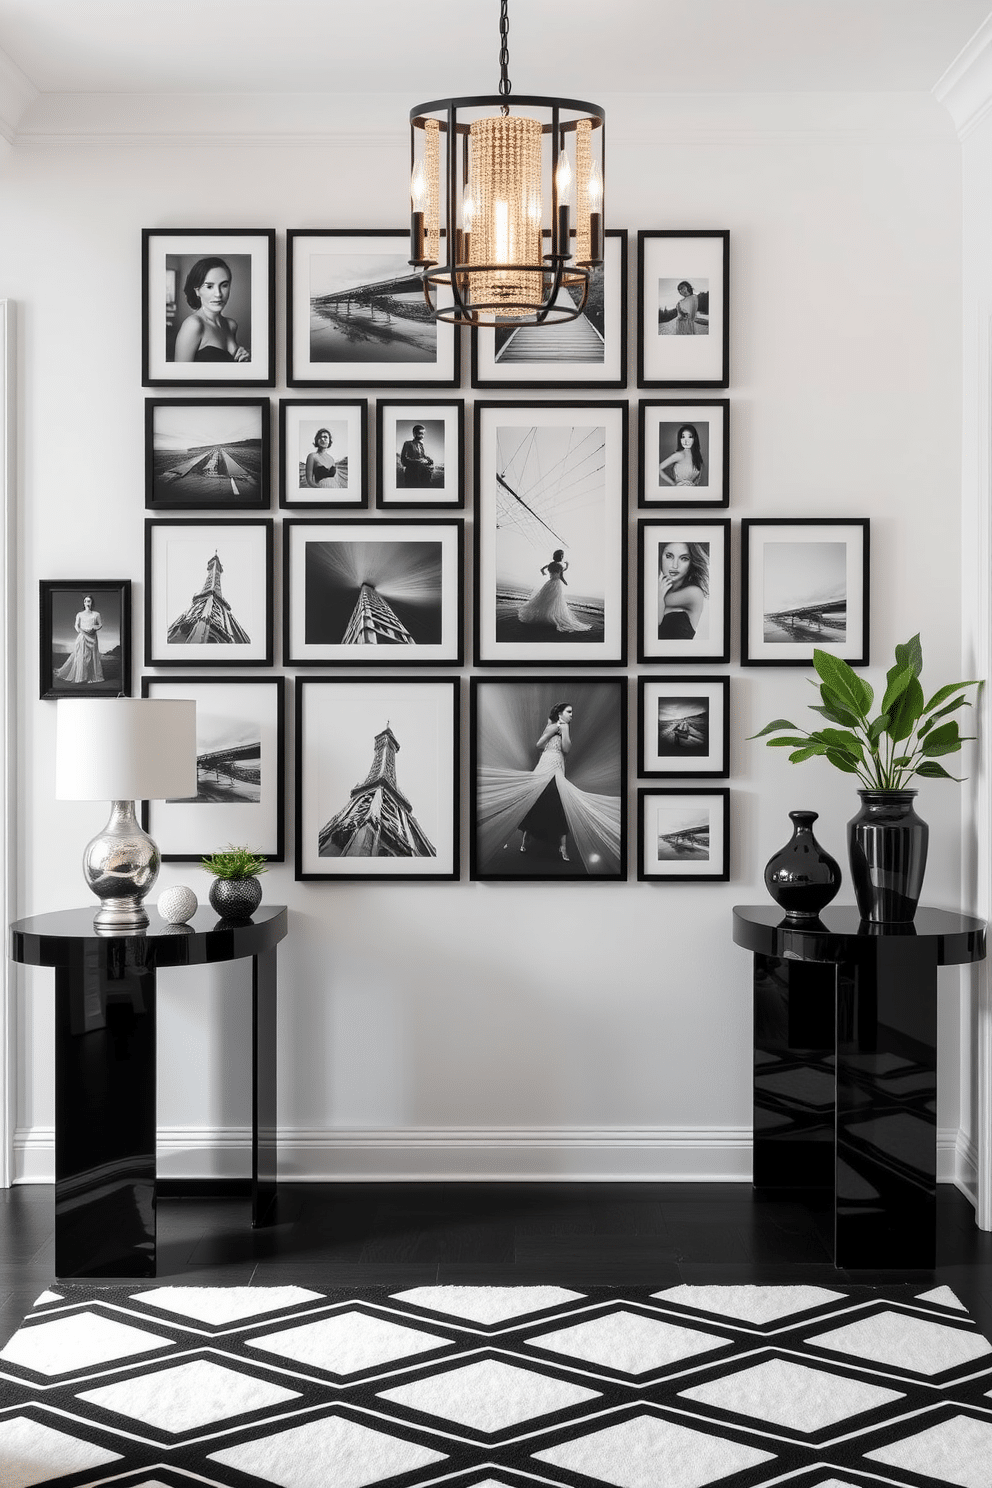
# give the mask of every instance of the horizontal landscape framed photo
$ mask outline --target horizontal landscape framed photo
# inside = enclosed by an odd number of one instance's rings
[[[641,400],[639,407],[639,488],[641,505],[670,508],[726,508],[729,504],[730,454],[729,434],[730,416],[729,400],[674,400]]]
[[[728,882],[730,874],[730,788],[647,788],[638,790],[638,825],[637,876],[639,881]]]
[[[376,408],[377,505],[393,509],[434,507],[461,509],[465,506],[464,474],[464,400],[413,399],[398,401],[378,399]]]
[[[234,399],[207,398],[145,399],[146,508],[189,511],[219,509],[246,510],[268,509],[270,502],[270,407],[268,398]]]
[[[726,388],[729,384],[729,317],[730,311],[729,232],[724,230],[659,230],[638,232],[638,383],[643,387]]]
[[[296,678],[296,879],[453,881],[460,877],[459,820],[459,680],[361,676],[354,679]]]
[[[730,519],[672,518],[638,521],[638,615],[639,659],[643,664],[663,660],[671,663],[728,662],[730,647]]]
[[[351,666],[462,665],[463,656],[463,524],[460,519],[414,522],[396,518],[344,520],[288,519],[283,523],[285,664],[289,666]]]
[[[368,400],[337,400],[281,399],[279,403],[280,452],[279,471],[279,505],[287,509],[332,507],[367,508],[369,504],[368,449]]]
[[[627,387],[627,229],[606,229],[603,263],[592,272],[586,307],[576,319],[540,325],[476,330],[471,337],[473,388],[558,389],[567,385],[578,389],[619,389]],[[579,303],[579,291],[561,287],[558,300]]]
[[[254,667],[273,665],[273,520],[268,518],[223,521],[199,518],[182,521],[145,520],[145,664],[149,666]]]
[[[741,664],[747,666],[811,666],[815,647],[826,650],[855,666],[869,664],[870,521],[866,518],[806,518],[802,519],[746,519],[742,521]]]
[[[256,387],[271,386],[275,379],[275,229],[144,229],[142,235],[142,386]]]
[[[564,675],[520,678],[472,678],[471,683],[471,777],[472,785],[471,878],[482,881],[615,881],[627,878],[626,827],[627,679]]]
[[[638,677],[638,775],[645,778],[683,777],[721,778],[729,775],[729,677],[709,675],[679,675],[674,678]]]
[[[189,699],[196,703],[197,792],[189,799],[142,802],[142,824],[155,840],[165,861],[196,862],[230,843],[247,845],[255,854],[280,863],[284,859],[285,827],[284,790],[285,679],[281,677],[254,678],[144,677],[141,686],[142,698]]]
[[[409,264],[409,230],[373,229],[292,230],[287,232],[287,382],[290,387],[354,386],[455,388],[459,381],[459,328],[435,320],[424,296],[422,281]]]
[[[40,697],[47,700],[73,696],[110,698],[131,695],[131,580],[41,580],[39,586],[40,608]]]

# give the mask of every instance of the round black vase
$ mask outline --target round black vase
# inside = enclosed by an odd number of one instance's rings
[[[921,893],[927,857],[929,828],[914,810],[915,790],[887,791],[858,790],[862,808],[848,824],[848,842],[853,890],[862,919],[873,924],[912,923]]]
[[[768,861],[764,871],[764,881],[769,894],[785,911],[788,916],[797,920],[813,920],[836,895],[841,885],[842,872],[835,859],[820,846],[813,834],[812,825],[819,815],[815,811],[797,810],[789,813],[793,826],[793,838]]]
[[[262,886],[255,876],[242,879],[231,879],[215,878],[211,884],[208,895],[211,906],[221,918],[233,921],[241,921],[249,919],[260,904],[262,896]]]

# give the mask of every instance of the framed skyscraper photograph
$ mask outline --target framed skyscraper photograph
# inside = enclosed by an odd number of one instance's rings
[[[273,664],[273,525],[271,517],[225,521],[202,518],[183,521],[145,520],[145,623],[144,652],[146,665],[223,668],[268,666]]]
[[[361,676],[353,679],[296,678],[296,747],[295,824],[297,880],[398,880],[451,881],[460,878],[458,795],[459,773],[459,680]]]

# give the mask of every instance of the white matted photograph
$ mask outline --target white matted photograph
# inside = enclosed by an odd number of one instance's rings
[[[279,405],[280,442],[279,503],[281,508],[368,507],[368,489],[367,440],[368,400],[321,400],[281,399]]]
[[[464,399],[447,401],[424,399],[397,401],[378,399],[376,410],[377,504],[395,509],[428,507],[463,508],[465,503],[463,472],[464,430]]]
[[[167,510],[256,510],[269,508],[269,399],[263,398],[242,399],[186,398],[178,399],[145,399],[146,508]]]
[[[729,678],[709,675],[693,676],[680,675],[673,679],[654,677],[638,677],[638,775],[645,778],[658,778],[688,776],[714,778],[726,777],[729,773]]]
[[[730,628],[729,603],[730,565],[730,519],[671,518],[664,520],[641,520],[638,524],[638,606],[639,658],[641,662],[664,661],[683,663],[696,661],[723,662],[729,660]]]
[[[640,504],[648,506],[685,509],[702,507],[725,508],[729,505],[730,450],[729,443],[729,400],[676,400],[640,401],[639,478]]]
[[[638,383],[646,387],[726,388],[729,384],[729,232],[722,230],[664,230],[638,232]]]
[[[145,519],[145,664],[151,666],[239,667],[272,665],[273,537],[271,518],[234,521]]]
[[[854,665],[867,665],[869,657],[869,519],[811,518],[807,519],[745,519],[742,523],[742,665],[812,665],[813,649],[824,649]]]
[[[703,881],[726,882],[730,876],[730,788],[651,788],[638,790],[638,881]]]

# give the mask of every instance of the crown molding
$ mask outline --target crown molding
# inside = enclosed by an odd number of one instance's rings
[[[937,82],[932,90],[934,98],[945,107],[950,115],[960,139],[964,139],[978,127],[992,110],[992,15],[980,27]]]
[[[0,48],[0,136],[12,144],[16,143],[20,122],[27,111],[41,96],[39,91],[5,51]]]

